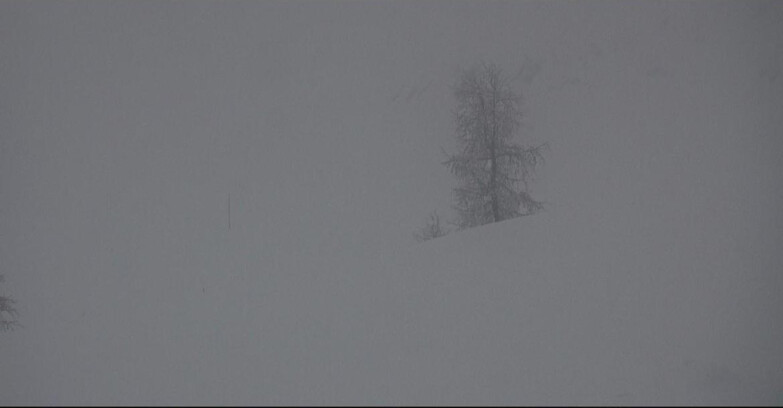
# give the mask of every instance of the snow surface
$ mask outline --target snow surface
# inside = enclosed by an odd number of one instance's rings
[[[750,243],[721,248],[708,242],[690,249],[699,255],[685,254],[680,248],[691,244],[675,224],[668,236],[650,240],[645,220],[607,227],[598,218],[578,230],[570,228],[567,216],[553,212],[477,228],[379,257],[358,257],[330,263],[311,262],[261,277],[216,275],[204,280],[205,287],[182,275],[124,281],[133,288],[125,293],[103,290],[90,291],[90,307],[80,316],[63,312],[56,342],[70,342],[68,351],[48,348],[45,333],[33,326],[14,335],[13,341],[30,342],[28,360],[47,362],[45,374],[6,365],[4,370],[20,370],[9,390],[11,401],[68,403],[397,404],[778,404],[783,380],[778,296],[761,279],[765,265]],[[47,399],[36,393],[39,383],[57,378],[58,391]],[[280,273],[296,273],[295,279],[278,280]]]

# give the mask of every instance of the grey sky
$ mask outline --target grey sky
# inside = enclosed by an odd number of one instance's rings
[[[517,77],[516,86],[525,92],[527,121],[520,143],[550,142],[551,150],[532,190],[577,232],[599,225],[616,240],[626,230],[643,231],[653,246],[673,241],[695,256],[717,256],[723,263],[759,262],[746,273],[761,286],[780,287],[783,187],[780,183],[783,121],[783,6],[777,1],[735,1],[416,1],[178,1],[5,1],[0,4],[0,256],[9,291],[18,299],[28,330],[25,354],[13,363],[27,372],[0,375],[0,402],[78,400],[78,380],[57,379],[67,370],[50,365],[101,357],[56,356],[53,343],[76,344],[100,332],[100,326],[80,327],[79,316],[98,313],[105,322],[142,296],[164,305],[169,292],[186,280],[209,286],[216,274],[276,288],[278,294],[304,286],[305,276],[333,273],[347,258],[380,256],[415,244],[411,236],[432,209],[447,216],[453,179],[442,165],[441,149],[453,150],[450,86],[459,70],[483,60],[495,62]],[[130,319],[154,312],[139,305]],[[227,198],[231,194],[231,231],[227,224]],[[317,294],[319,277],[304,291]]]

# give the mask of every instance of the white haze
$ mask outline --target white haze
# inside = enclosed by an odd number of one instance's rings
[[[1,290],[17,299],[24,329],[0,334],[0,404],[395,404],[730,403],[779,405],[783,399],[783,184],[783,6],[778,2],[531,1],[203,2],[8,1],[0,3],[0,258]],[[517,78],[515,85],[525,92],[527,123],[519,142],[549,142],[550,152],[533,185],[533,195],[550,204],[543,214],[466,231],[417,245],[412,235],[432,209],[447,217],[454,179],[440,163],[453,146],[451,86],[459,70],[481,61],[495,62]]]

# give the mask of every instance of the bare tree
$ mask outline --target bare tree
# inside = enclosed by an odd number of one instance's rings
[[[4,296],[0,296],[0,331],[8,331],[20,327],[20,325],[17,320],[18,313],[14,305],[15,301],[12,299]],[[0,274],[0,282],[3,282],[3,276]]]
[[[513,139],[520,127],[522,117],[521,104],[521,95],[511,89],[509,80],[495,64],[483,64],[464,72],[455,86],[454,93],[457,100],[455,114],[458,153],[450,156],[444,163],[459,180],[461,184],[454,189],[455,208],[459,217],[456,223],[460,229],[472,227],[535,213],[543,208],[543,204],[532,198],[528,192],[528,181],[535,166],[542,162],[542,150],[546,144],[533,147],[524,147],[514,143]]]
[[[421,242],[440,237],[446,235],[447,231],[442,228],[439,217],[436,211],[433,211],[429,216],[427,222],[423,228],[418,232],[414,234],[414,236],[417,242]]]

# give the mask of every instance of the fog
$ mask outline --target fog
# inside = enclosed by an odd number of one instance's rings
[[[335,344],[386,318],[372,297],[386,289],[365,277],[428,264],[421,278],[407,270],[411,286],[444,260],[479,236],[515,248],[500,254],[500,266],[518,258],[571,268],[566,259],[599,263],[621,249],[638,263],[617,287],[643,287],[650,274],[681,277],[657,288],[702,288],[689,305],[735,316],[724,332],[704,330],[734,344],[714,348],[747,373],[762,363],[765,381],[781,380],[783,317],[779,295],[783,286],[783,160],[783,5],[773,1],[394,1],[156,1],[7,1],[0,3],[0,260],[0,292],[16,299],[22,329],[0,333],[0,400],[1,404],[215,403],[482,402],[481,394],[449,394],[448,388],[411,393],[404,380],[381,391],[368,386],[381,371],[406,372],[400,365],[352,361],[315,338],[323,327],[348,330],[333,338]],[[418,246],[412,235],[432,209],[449,218],[454,178],[441,163],[455,148],[452,87],[460,71],[483,61],[501,65],[525,98],[525,123],[519,142],[550,144],[546,162],[537,174],[531,191],[548,204],[544,214],[483,227],[496,233],[464,231]],[[612,402],[618,388],[608,396],[526,399],[509,391],[499,403]],[[547,232],[575,237],[562,254],[523,244]],[[740,391],[740,403],[772,403],[783,387]],[[694,402],[686,396],[673,401],[653,392],[630,402]],[[363,350],[401,349],[368,341],[354,344]],[[490,387],[512,390],[519,379],[505,377]],[[604,276],[588,267],[584,282]],[[672,275],[672,265],[699,265]],[[435,258],[405,264],[406,254],[427,258]],[[742,295],[728,296],[734,284],[742,286]],[[474,273],[493,276],[491,265]]]

